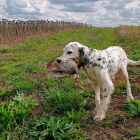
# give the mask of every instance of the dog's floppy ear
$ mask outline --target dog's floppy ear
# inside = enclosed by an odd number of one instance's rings
[[[85,51],[83,47],[81,47],[80,49],[79,47],[79,52],[81,56],[82,60],[83,65],[84,64],[88,64],[90,60],[89,57],[89,56]]]
[[[79,48],[79,53],[82,55],[84,55],[84,50],[83,49],[85,48],[81,47],[83,48]]]

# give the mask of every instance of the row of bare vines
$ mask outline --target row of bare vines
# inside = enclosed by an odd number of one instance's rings
[[[59,32],[69,30],[71,30],[83,28],[88,28],[92,26],[87,24],[82,23],[70,22],[60,21],[56,21],[40,20],[32,20],[24,21],[20,20],[14,21],[16,20],[10,21],[6,19],[2,19],[4,20],[0,21],[0,44],[10,44],[15,43],[19,41],[25,40],[25,39],[33,36],[44,35],[54,32]]]

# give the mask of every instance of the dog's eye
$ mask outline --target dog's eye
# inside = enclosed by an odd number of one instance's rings
[[[71,54],[73,52],[69,51],[68,50],[67,54]]]

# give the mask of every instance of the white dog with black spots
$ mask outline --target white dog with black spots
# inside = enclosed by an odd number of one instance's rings
[[[114,86],[112,82],[112,79],[114,79],[115,75],[119,70],[126,81],[127,96],[127,100],[133,99],[133,97],[131,93],[131,87],[129,81],[127,69],[127,65],[140,65],[140,60],[138,61],[133,61],[129,59],[128,59],[126,54],[122,48],[118,46],[112,46],[104,50],[99,50],[90,48],[81,44],[77,42],[71,42],[62,50],[64,51],[63,55],[56,59],[58,63],[63,63],[68,60],[74,60],[77,64],[80,69],[81,66],[87,76],[88,79],[92,86],[95,91],[95,98],[96,106],[94,112],[95,115],[94,120],[98,120],[97,121],[102,120],[106,117],[105,116],[110,100],[110,96],[113,92],[114,88]],[[100,90],[102,87],[102,99],[100,99]]]

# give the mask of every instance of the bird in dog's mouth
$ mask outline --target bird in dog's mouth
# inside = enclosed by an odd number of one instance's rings
[[[50,60],[47,65],[47,67],[48,71],[42,73],[44,76],[45,74],[49,77],[56,78],[63,78],[68,77],[72,75],[74,79],[74,82],[78,82],[79,77],[78,72],[78,67],[75,61],[71,60],[64,61],[66,62],[64,63],[59,63],[55,60],[57,59],[52,59],[54,60]]]

